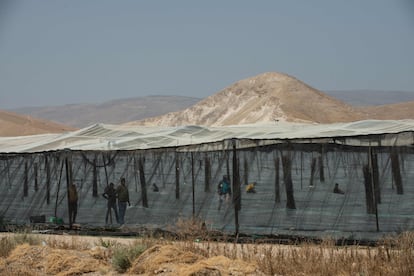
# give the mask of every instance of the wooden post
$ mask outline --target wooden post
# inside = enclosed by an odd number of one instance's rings
[[[393,149],[391,152],[391,161],[392,173],[393,177],[397,190],[397,194],[402,194],[404,193],[403,188],[402,179],[400,169],[400,165],[398,153]]]
[[[247,185],[249,184],[249,169],[248,162],[246,158],[244,158],[244,184]]]
[[[34,163],[34,190],[37,191],[38,191],[38,163]]]
[[[180,178],[180,167],[179,162],[180,160],[178,152],[176,152],[175,156],[176,178],[176,199],[179,199],[180,197],[180,184],[179,186]]]
[[[98,185],[97,174],[98,176],[97,170],[96,159],[96,155],[93,161],[93,184],[92,182],[93,188],[92,186],[93,197],[97,197],[98,195]]]
[[[295,204],[294,194],[293,185],[291,174],[292,161],[289,156],[285,155],[286,156],[282,156],[282,161],[284,177],[285,188],[286,190],[287,200],[286,207],[289,209],[296,209]]]
[[[210,192],[211,173],[211,167],[210,160],[208,154],[206,154],[205,157],[205,186],[204,191],[206,192]]]
[[[379,176],[378,159],[377,154],[371,151],[371,161],[372,171],[373,183],[375,199],[376,204],[380,204],[381,202],[381,192]]]
[[[146,182],[144,168],[144,162],[142,156],[141,158],[140,156],[138,165],[139,171],[140,179],[142,195],[142,206],[146,208],[148,208],[147,192],[146,187]]]
[[[316,169],[316,158],[312,158],[311,169],[311,171],[310,184],[309,184],[311,187],[314,186],[314,176]]]
[[[50,170],[48,159],[48,157],[46,154],[45,158],[46,176],[46,201],[49,206],[50,203],[50,183],[51,179]]]
[[[27,159],[25,162],[24,175],[24,179],[23,196],[26,197],[28,196],[28,167]]]
[[[233,172],[233,178],[232,182],[233,186],[233,201],[235,213],[235,230],[236,237],[239,233],[239,220],[238,213],[241,209],[241,199],[240,182],[239,167],[237,153],[236,145],[236,141],[237,140],[233,139],[233,160],[232,164]]]
[[[374,214],[375,212],[373,198],[374,196],[372,182],[372,177],[369,165],[364,165],[363,167],[364,183],[365,187],[366,203],[367,213],[370,214]]]
[[[71,215],[71,210],[70,203],[69,192],[70,186],[72,182],[72,168],[71,163],[69,160],[68,156],[66,156],[65,162],[66,172],[67,196],[68,210],[69,224],[69,228],[72,229],[72,223],[73,223]]]
[[[319,157],[319,167],[320,181],[323,182],[325,181],[324,172],[323,157],[324,156],[322,155],[320,156]],[[323,154],[323,152],[321,153]]]
[[[378,204],[376,194],[377,196],[378,190],[377,192],[378,188],[379,185],[377,181],[379,176],[375,177],[374,164],[374,160],[375,158],[375,162],[377,162],[376,156],[374,157],[374,153],[373,152],[372,147],[369,147],[369,165],[371,180],[371,184],[372,194],[373,198],[372,198],[375,216],[376,216],[376,226],[377,232],[379,232],[379,228],[378,211]],[[376,166],[377,168],[377,164],[376,163]]]
[[[276,203],[280,203],[280,179],[279,162],[279,157],[277,157],[274,159],[275,173],[275,201]]]
[[[61,184],[61,180],[63,172],[63,168],[64,162],[62,162],[61,165],[59,180],[57,190],[55,204],[54,216],[57,217],[57,210],[59,198],[60,188]]]
[[[193,221],[195,218],[195,183],[194,166],[194,152],[191,152],[191,166],[192,184],[192,213]]]

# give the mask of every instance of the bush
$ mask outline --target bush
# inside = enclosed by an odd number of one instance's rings
[[[117,272],[122,273],[126,272],[131,266],[133,261],[144,252],[147,248],[147,247],[142,244],[136,244],[126,247],[125,246],[116,248],[113,253],[112,262],[113,266]]]

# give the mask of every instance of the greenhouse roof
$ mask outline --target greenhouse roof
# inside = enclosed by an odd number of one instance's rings
[[[203,150],[215,150],[229,148],[227,142],[234,139],[245,142],[237,145],[243,147],[258,146],[288,142],[297,143],[332,143],[357,146],[412,146],[414,142],[414,120],[366,120],[347,123],[323,124],[309,124],[278,122],[263,124],[240,125],[216,127],[195,126],[158,127],[97,124],[75,131],[58,134],[49,134],[13,137],[0,137],[0,153],[22,153],[64,150],[84,150],[99,151],[151,149],[204,146]]]

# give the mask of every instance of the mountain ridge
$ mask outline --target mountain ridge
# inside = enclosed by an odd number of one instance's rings
[[[391,119],[414,119],[414,101],[371,106],[366,106],[357,101],[356,105],[349,104],[348,99],[357,100],[360,91],[348,92],[339,99],[331,94],[316,89],[292,76],[286,74],[274,72],[268,72],[237,81],[214,94],[204,99],[180,96],[169,96],[157,95],[124,99],[116,99],[98,104],[70,104],[62,106],[36,107],[28,107],[17,109],[11,112],[17,117],[16,110],[30,115],[21,115],[19,123],[12,125],[17,120],[10,117],[10,111],[0,112],[0,119],[2,130],[0,134],[4,136],[25,135],[52,132],[60,132],[88,126],[97,123],[136,125],[162,125],[166,126],[189,125],[229,125],[276,121],[319,123],[328,123],[372,119],[386,120]],[[365,91],[361,97],[365,100],[374,99],[377,103],[384,102],[391,102],[397,99],[383,91],[378,93],[379,97],[367,96],[371,91]],[[409,99],[414,93],[407,92],[398,95],[399,99]],[[29,122],[36,120],[42,118],[43,125],[31,126]],[[45,125],[47,120],[51,121],[50,130]],[[14,127],[15,131],[5,131]]]
[[[325,94],[289,75],[275,72],[267,72],[262,74],[238,81],[218,92],[202,100],[196,104],[184,110],[170,113],[156,117],[126,123],[126,125],[150,125],[169,126],[190,124],[214,126],[276,121],[330,123],[357,120],[364,116],[361,112],[341,101]]]

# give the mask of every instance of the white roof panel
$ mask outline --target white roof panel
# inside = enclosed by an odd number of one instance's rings
[[[61,134],[50,134],[15,137],[0,137],[0,153],[9,153],[38,152],[68,149],[75,150],[123,150],[150,149],[215,143],[234,138],[255,140],[254,145],[263,145],[277,143],[287,140],[292,140],[302,143],[320,142],[329,143],[336,143],[361,146],[372,144],[364,139],[360,139],[361,136],[374,135],[382,135],[380,143],[376,138],[372,145],[385,145],[411,146],[413,142],[414,120],[393,120],[387,121],[371,120],[346,123],[324,124],[306,124],[277,122],[270,124],[259,124],[215,127],[197,126],[163,127],[133,126],[98,124],[75,131]],[[218,149],[216,144],[213,149]],[[246,147],[250,145],[242,143]]]

